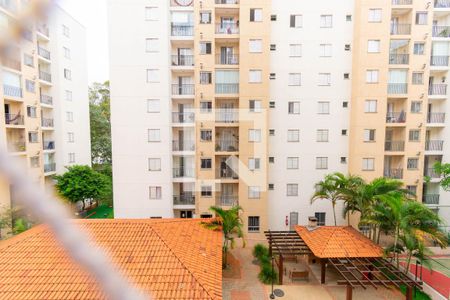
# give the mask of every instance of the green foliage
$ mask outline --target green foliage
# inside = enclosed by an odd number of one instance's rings
[[[439,174],[441,177],[440,184],[443,189],[447,191],[450,191],[450,163],[443,163],[437,162],[434,166],[434,168],[437,174]]]
[[[89,88],[90,110],[91,145],[91,150],[92,162],[95,163],[99,162],[103,164],[111,164],[112,160],[111,135],[110,108],[110,99],[109,80],[104,83],[93,83]]]
[[[263,264],[262,263],[260,272],[258,275],[259,280],[263,283],[265,284],[269,284],[272,283],[272,279],[276,283],[278,279],[278,275],[276,271],[271,269],[273,268],[272,267],[270,263],[268,264]]]
[[[269,253],[269,249],[264,245],[259,243],[255,245],[252,254],[253,252],[253,256],[259,260],[260,260],[262,256],[263,258],[264,256],[268,257]]]
[[[432,299],[429,295],[424,292],[417,289],[414,294],[414,291],[413,294],[413,300],[430,300]],[[402,293],[402,294],[406,295],[406,286],[402,285],[401,284],[400,289]]]
[[[92,215],[88,218],[93,219],[114,219],[113,208],[106,204],[102,204],[97,207],[93,209],[88,212],[88,215]],[[95,213],[95,214],[92,213],[96,212]]]
[[[27,230],[28,228],[28,227],[24,219],[20,218],[16,220],[15,220],[14,224],[13,233],[15,234],[19,234]]]

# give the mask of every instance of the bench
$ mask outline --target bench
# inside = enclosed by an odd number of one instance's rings
[[[289,277],[292,281],[297,280],[304,280],[309,281],[309,271],[290,271],[289,273]]]

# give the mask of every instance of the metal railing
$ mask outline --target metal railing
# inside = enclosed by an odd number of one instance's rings
[[[405,141],[385,141],[385,151],[404,151],[405,145]]]
[[[38,46],[38,54],[42,57],[48,60],[50,60],[51,56],[50,55],[50,51],[49,51],[46,49],[40,46]]]
[[[440,195],[438,194],[424,194],[423,197],[422,201],[424,204],[437,205],[439,204]]]
[[[389,64],[408,64],[409,62],[409,54],[389,54]]]
[[[22,89],[19,87],[17,87],[9,85],[4,84],[3,87],[3,91],[5,96],[17,97],[19,98],[23,96]]]
[[[194,30],[194,26],[192,25],[184,25],[171,23],[171,35],[174,36],[193,36]]]
[[[172,65],[175,66],[194,66],[194,56],[192,55],[172,55]]]
[[[388,83],[388,94],[407,94],[408,90],[408,84],[406,83]]]
[[[24,116],[23,116],[19,114],[15,114],[5,113],[5,124],[10,125],[24,125]]]
[[[447,84],[430,84],[429,87],[428,94],[431,95],[446,95],[447,93]]]
[[[178,195],[174,195],[173,198],[173,204],[176,205],[195,205],[195,195],[190,193],[186,193],[184,194]]]
[[[450,37],[450,26],[434,25],[432,28],[432,36],[435,37],[441,37],[446,38]]]
[[[412,4],[412,0],[392,0],[392,5],[410,5]]]
[[[175,123],[194,123],[195,119],[195,113],[193,112],[182,112],[184,113],[177,112],[173,112],[172,115],[172,122]]]
[[[430,112],[432,113],[428,113],[427,118],[427,123],[444,123],[445,121],[445,113],[436,113]]]
[[[406,121],[406,112],[387,112],[386,117],[386,122],[389,123],[405,123]]]
[[[3,64],[5,67],[19,71],[21,71],[21,61],[18,59],[13,58],[9,57],[5,57],[3,60]]]
[[[429,177],[432,178],[440,178],[440,174],[438,174],[434,168],[426,168],[424,171],[424,175]]]
[[[42,24],[37,24],[36,27],[37,31],[42,34],[46,36],[47,37],[49,37],[49,29],[46,25]]]
[[[223,55],[220,54],[216,55],[216,64],[227,65],[238,65],[239,63],[239,55],[233,54],[229,54]]]
[[[239,120],[239,111],[236,109],[217,109],[216,111],[215,120],[216,122],[221,123],[237,123]]]
[[[217,141],[216,147],[215,148],[217,152],[234,152],[239,151],[238,141],[222,141],[221,142],[220,137]]]
[[[193,178],[195,173],[193,168],[181,167],[175,167],[177,168],[173,168],[173,177],[176,178],[183,178],[181,177]]]
[[[396,179],[402,179],[403,177],[403,169],[401,168],[396,168],[394,169],[385,169],[384,172],[384,177]]]
[[[238,196],[236,195],[219,195],[218,200],[218,205],[225,206],[233,206],[237,205],[238,201]]]
[[[43,150],[54,150],[55,148],[55,142],[53,141],[45,141],[44,139],[43,144]]]
[[[435,0],[434,3],[434,7],[437,8],[450,8],[450,0]]]
[[[42,80],[49,82],[51,82],[51,74],[47,72],[40,70],[39,71],[39,78]]]
[[[26,150],[26,142],[24,141],[18,141],[16,142],[8,143],[7,148],[8,152],[25,152]]]
[[[444,142],[443,140],[426,140],[425,143],[425,150],[428,151],[441,151],[443,150],[443,146]]]
[[[56,163],[46,163],[48,164],[44,164],[44,173],[54,172],[56,169]]]
[[[391,24],[390,34],[393,35],[410,35],[411,33],[411,24]]]
[[[238,174],[234,172],[231,168],[218,168],[216,171],[216,178],[229,179],[237,179],[239,178]]]
[[[230,4],[232,5],[239,4],[239,0],[215,0],[215,4]]]
[[[441,56],[431,56],[430,63],[431,66],[448,66],[449,60],[449,56],[443,56],[439,55]]]
[[[239,34],[239,27],[237,22],[233,23],[220,23],[216,24],[215,33],[218,34]]]
[[[194,95],[195,87],[195,85],[193,84],[172,84],[172,94],[175,95]]]
[[[172,143],[172,150],[175,151],[195,151],[195,141],[189,140],[173,140]]]
[[[215,86],[215,93],[218,94],[235,94],[239,93],[239,84],[237,83],[216,83]]]
[[[54,119],[50,118],[42,118],[41,121],[41,126],[44,127],[54,127]]]
[[[40,102],[44,104],[51,105],[53,104],[53,101],[51,96],[43,94],[40,94]]]

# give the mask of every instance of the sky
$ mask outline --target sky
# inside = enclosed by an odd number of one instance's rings
[[[58,0],[57,3],[65,10],[77,20],[86,27],[87,43],[88,82],[102,82],[109,79],[108,42],[107,19],[106,4],[106,0]]]

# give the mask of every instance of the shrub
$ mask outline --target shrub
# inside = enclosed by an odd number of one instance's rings
[[[275,283],[277,280],[278,276],[275,270],[272,271],[272,266],[269,264],[264,264],[261,266],[261,270],[258,276],[258,277],[262,283],[266,284],[270,284],[272,281],[272,279]]]
[[[268,256],[263,256],[259,258],[259,262],[261,266],[264,265],[271,265],[271,258]]]
[[[262,244],[256,244],[253,250],[253,256],[259,260],[261,260],[261,257],[265,256],[268,257],[269,255],[269,251],[267,247]]]

